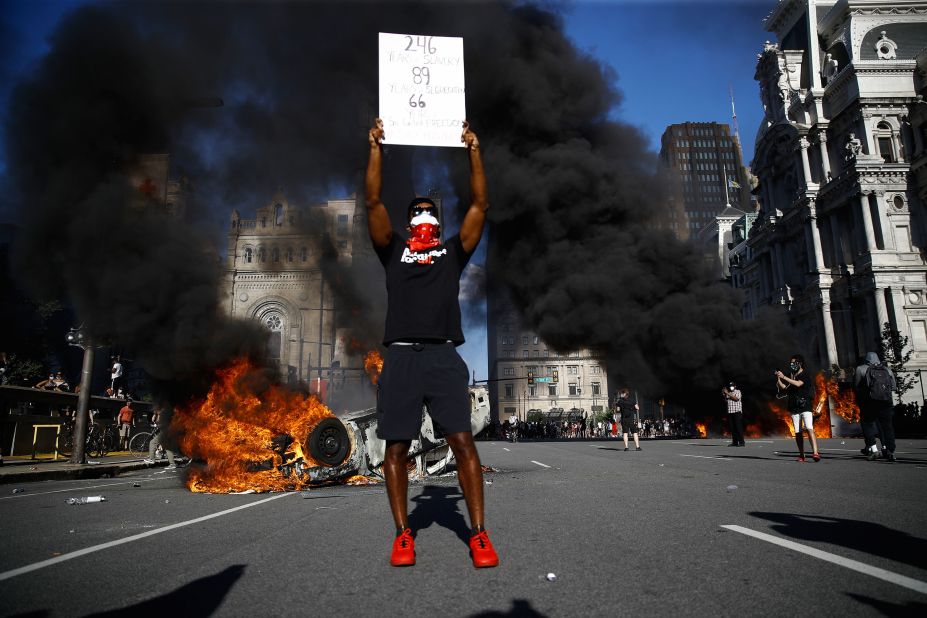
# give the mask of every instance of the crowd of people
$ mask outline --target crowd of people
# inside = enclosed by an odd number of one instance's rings
[[[610,420],[543,421],[518,421],[516,417],[512,417],[503,423],[502,428],[506,438],[510,440],[525,439],[582,439],[591,438],[598,439],[621,438],[624,433],[635,433],[631,430],[632,420],[622,423],[620,415],[616,411]],[[639,436],[645,438],[668,438],[675,437],[686,438],[698,435],[693,423],[684,418],[669,418],[667,419],[642,419],[636,427]]]

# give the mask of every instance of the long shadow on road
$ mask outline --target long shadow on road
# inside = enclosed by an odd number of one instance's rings
[[[462,513],[459,508],[459,503],[463,497],[458,487],[426,485],[421,493],[410,500],[416,504],[413,510],[409,515],[409,526],[414,530],[422,530],[434,524],[441,526],[455,533],[465,545],[469,543],[469,529]]]
[[[141,616],[168,616],[180,613],[191,616],[210,616],[218,609],[227,594],[244,573],[245,565],[233,565],[214,575],[195,580],[167,594],[147,600],[131,606],[91,615],[87,618],[137,618]]]
[[[877,599],[854,593],[846,593],[852,598],[859,602],[870,606],[885,616],[896,617],[922,617],[927,615],[927,603],[915,602],[909,602],[903,605]]]
[[[875,523],[841,518],[768,512],[750,512],[752,516],[774,522],[771,528],[777,532],[796,539],[834,544],[865,553],[878,556],[920,568],[927,568],[927,540]]]

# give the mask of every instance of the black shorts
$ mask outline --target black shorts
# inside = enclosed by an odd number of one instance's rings
[[[631,434],[640,433],[639,428],[636,422],[635,417],[632,416],[628,418],[622,417],[621,423],[621,427],[622,433],[626,433]]]
[[[422,419],[422,405],[426,405],[431,418],[444,434],[471,431],[471,405],[468,387],[469,370],[452,343],[407,345],[393,344],[388,346],[379,383],[377,414],[377,436],[385,440],[413,440],[419,435]]]

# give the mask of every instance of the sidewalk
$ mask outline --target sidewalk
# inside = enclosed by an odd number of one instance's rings
[[[141,458],[129,453],[117,453],[102,457],[87,457],[87,464],[72,464],[65,458],[59,457],[55,462],[50,454],[40,459],[20,458],[4,458],[0,471],[0,484],[24,483],[51,480],[92,479],[114,477],[124,473],[153,467],[166,466],[168,462],[164,459],[157,462],[152,466],[143,462]]]

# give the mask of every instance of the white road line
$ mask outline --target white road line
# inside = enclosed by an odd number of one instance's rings
[[[205,521],[285,497],[295,495],[297,492],[286,492],[261,500],[190,520],[173,524],[121,539],[89,547],[15,569],[0,573],[0,581],[5,580],[66,561],[116,546],[132,542],[158,534]]]
[[[927,595],[927,583],[874,566],[817,549],[775,536],[736,525],[722,525],[720,527],[778,545],[867,575],[922,593]]]
[[[503,450],[510,452],[511,452],[509,448],[503,447]]]
[[[752,439],[751,438],[750,443],[775,443],[775,441],[771,440],[756,440]]]
[[[138,482],[155,481],[159,481],[175,477],[166,477],[162,478],[139,478],[132,481],[112,483],[88,486],[76,486],[72,488],[33,493],[29,492],[20,493],[15,495],[0,497],[0,500],[29,497],[49,494],[69,492],[78,492],[87,489],[103,488],[130,484]]]
[[[729,460],[728,458],[721,456],[704,456],[696,455],[680,454],[680,456],[698,458],[714,459],[723,460]]]
[[[531,460],[531,463],[541,466],[545,468],[551,468],[551,466],[550,466],[534,460]]]

